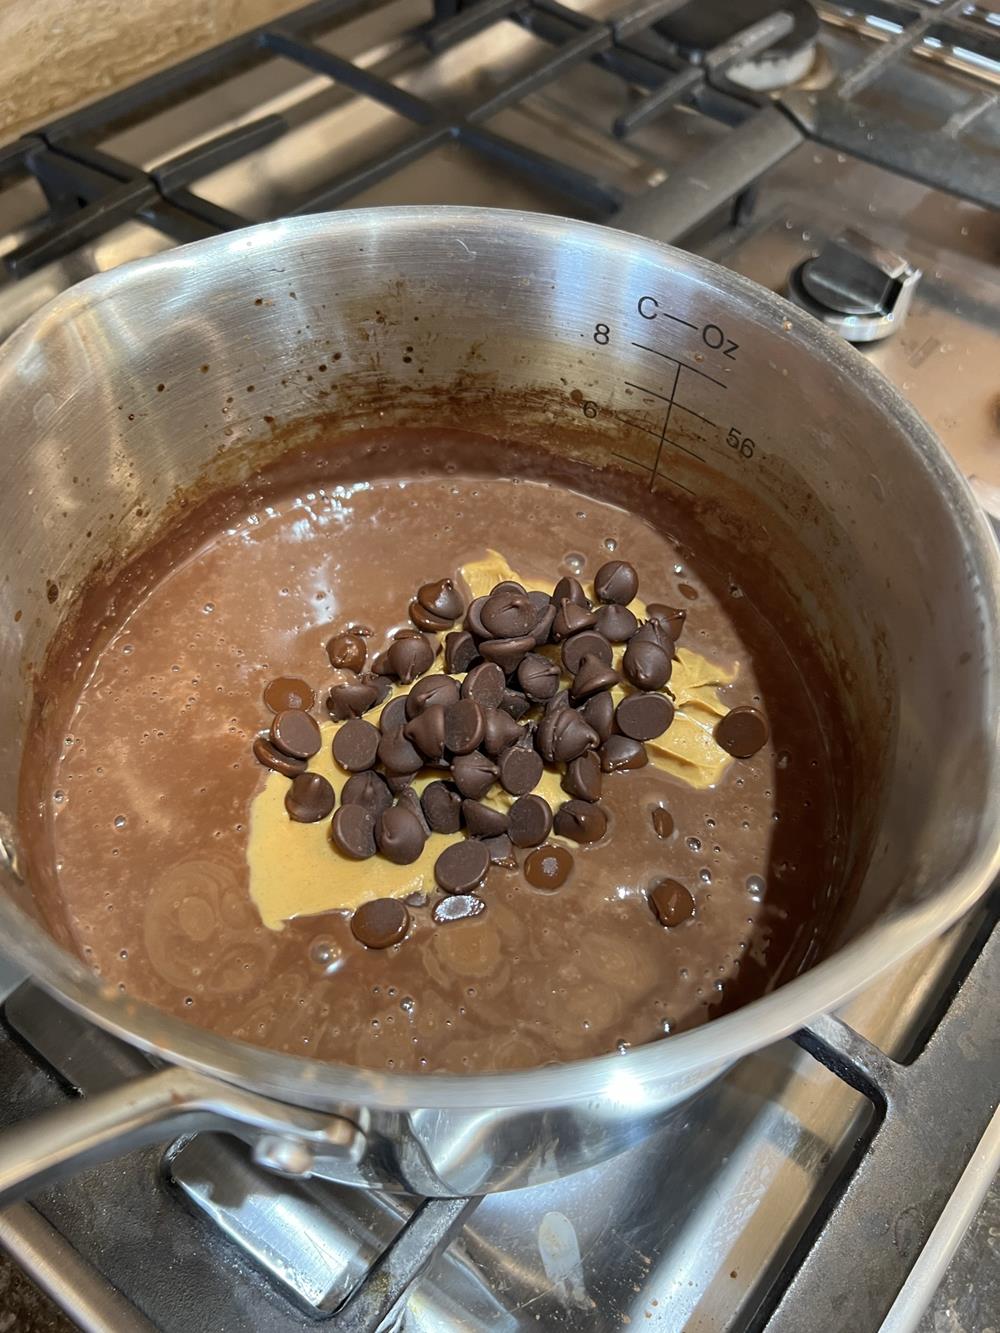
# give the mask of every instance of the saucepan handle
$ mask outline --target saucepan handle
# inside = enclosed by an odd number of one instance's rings
[[[135,1149],[195,1131],[215,1130],[233,1134],[253,1145],[255,1160],[273,1170],[304,1177],[322,1162],[324,1175],[359,1184],[366,1139],[362,1130],[345,1117],[296,1108],[192,1071],[171,1067],[136,1079],[113,1089],[40,1114],[0,1134],[0,1207],[51,1181]]]

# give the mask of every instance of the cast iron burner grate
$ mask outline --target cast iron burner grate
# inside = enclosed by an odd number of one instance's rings
[[[22,278],[131,219],[139,219],[178,243],[246,226],[251,219],[202,197],[193,187],[201,178],[280,139],[290,127],[284,115],[267,114],[240,124],[146,170],[97,146],[115,127],[157,108],[172,105],[277,56],[395,112],[413,128],[403,142],[343,171],[295,203],[292,213],[338,208],[449,142],[543,183],[576,211],[629,228],[635,222],[620,189],[562,160],[492,130],[486,122],[589,61],[622,80],[623,109],[608,130],[622,140],[679,105],[732,127],[713,151],[698,158],[696,191],[684,167],[638,202],[638,218],[653,219],[657,238],[676,240],[720,205],[745,195],[760,175],[808,138],[987,207],[1000,207],[1000,178],[995,125],[1000,77],[1000,28],[996,15],[965,0],[871,0],[862,17],[848,4],[823,4],[820,15],[830,25],[847,25],[878,41],[857,64],[819,90],[792,89],[771,99],[731,82],[727,73],[779,45],[792,32],[794,17],[778,7],[719,44],[685,59],[656,26],[683,7],[682,0],[643,0],[602,21],[552,0],[439,0],[416,34],[429,53],[441,53],[497,25],[515,21],[544,43],[548,54],[537,66],[458,110],[414,95],[385,77],[318,44],[319,35],[367,7],[356,0],[319,0],[273,23],[269,23],[55,121],[0,150],[0,185],[28,175],[40,184],[49,211],[3,259],[10,276]],[[964,105],[935,124],[890,116],[865,94],[917,52],[961,69],[970,87]]]

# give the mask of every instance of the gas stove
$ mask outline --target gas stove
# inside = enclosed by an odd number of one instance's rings
[[[684,245],[783,293],[859,344],[937,430],[991,513],[1000,516],[1000,242],[1000,8],[991,3],[874,0],[859,10],[845,4],[559,3],[554,0],[396,0],[374,5],[322,0],[0,148],[0,338],[49,298],[85,276],[198,237],[288,213],[390,203],[458,203],[570,213]],[[95,1330],[435,1330],[674,1330],[914,1329],[999,1163],[1000,941],[995,900],[831,1017],[744,1061],[687,1108],[690,1153],[654,1136],[616,1160],[559,1182],[475,1201],[390,1197],[265,1173],[236,1140],[204,1133],[88,1170],[0,1213],[0,1242],[83,1328]],[[0,1026],[0,1123],[12,1123],[76,1093],[93,1094],[147,1069],[145,1059],[0,970],[0,995],[9,989]]]

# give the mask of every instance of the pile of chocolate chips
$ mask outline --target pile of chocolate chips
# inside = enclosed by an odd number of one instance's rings
[[[335,792],[324,776],[306,771],[307,760],[321,748],[320,729],[309,713],[313,693],[303,682],[284,678],[270,684],[264,698],[275,713],[268,735],[256,738],[253,752],[262,763],[292,778],[285,804],[291,819],[312,823],[332,815],[330,838],[342,855],[361,860],[377,854],[401,865],[417,860],[431,831],[467,837],[443,850],[434,866],[435,881],[446,897],[434,907],[434,919],[443,922],[479,914],[486,906],[478,896],[491,864],[515,866],[514,848],[533,849],[523,862],[526,878],[535,887],[556,889],[564,883],[574,864],[567,849],[546,842],[551,832],[580,844],[598,842],[606,832],[607,816],[600,803],[603,775],[647,764],[645,744],[670,728],[674,710],[664,693],[686,612],[653,602],[641,624],[627,606],[637,596],[638,576],[630,563],[615,559],[597,570],[593,606],[577,578],[562,577],[550,596],[506,580],[466,606],[454,582],[445,578],[422,586],[408,609],[415,628],[404,628],[368,663],[369,628],[359,625],[336,635],[326,645],[331,664],[348,677],[331,689],[325,704],[332,719],[342,723],[332,743],[334,760],[350,774],[335,812]],[[405,902],[387,898],[359,907],[351,923],[356,937],[370,947],[387,947],[403,938],[410,922]],[[568,798],[554,811],[535,790],[547,764],[562,767],[561,785]],[[616,707],[610,691],[623,678],[612,665],[614,644],[625,644],[621,672],[634,689]],[[508,812],[494,809],[483,800],[496,783],[515,798]],[[363,715],[385,701],[395,680],[410,689],[384,707],[377,725]],[[428,767],[442,772],[418,797],[412,780]],[[428,674],[443,645],[445,673]],[[559,645],[559,661],[537,650],[548,644]],[[572,678],[568,689],[560,688],[563,673]]]

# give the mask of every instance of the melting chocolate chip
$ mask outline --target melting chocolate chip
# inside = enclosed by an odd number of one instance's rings
[[[371,770],[354,773],[344,784],[341,794],[341,804],[357,804],[376,817],[383,811],[392,805],[392,795],[382,777]]]
[[[612,733],[615,707],[614,701],[610,693],[604,692],[594,696],[586,701],[580,711],[585,721],[591,726],[598,736],[600,743],[604,743]]]
[[[474,599],[467,607],[463,624],[465,629],[470,632],[478,639],[490,637],[482,623],[480,616],[481,611],[487,599],[484,595]]]
[[[484,735],[482,747],[490,756],[496,757],[509,746],[515,744],[521,737],[521,729],[511,716],[500,708],[484,708]]]
[[[582,658],[570,689],[571,699],[575,702],[582,702],[603,691],[607,690],[620,683],[621,678],[616,670],[605,664],[595,655],[585,654]]]
[[[686,618],[686,610],[671,607],[665,604],[657,603],[650,603],[646,609],[647,615],[651,620],[661,624],[674,642],[678,639],[683,629]]]
[[[508,836],[516,847],[533,847],[543,842],[552,830],[552,812],[547,802],[537,794],[521,795],[512,805],[509,812]]]
[[[481,886],[486,877],[490,862],[489,854],[484,844],[474,839],[466,839],[447,848],[438,857],[434,867],[435,880],[443,891],[450,894],[468,894]]]
[[[432,831],[444,834],[457,833],[461,827],[461,810],[462,798],[454,787],[443,781],[435,781],[428,784],[420,798],[425,817]]]
[[[505,691],[499,707],[508,714],[516,721],[521,719],[530,709],[530,701],[521,693],[508,687]]]
[[[599,754],[603,773],[607,773],[640,768],[648,764],[648,755],[642,742],[623,735],[613,734],[600,746]]]
[[[433,920],[439,924],[462,920],[477,916],[486,910],[486,904],[482,899],[472,894],[453,894],[439,901],[435,906],[432,913]]]
[[[445,747],[445,707],[439,704],[433,704],[406,723],[403,729],[404,735],[427,759],[439,759],[443,756]]]
[[[480,654],[489,662],[498,664],[504,673],[508,675],[515,671],[523,659],[535,646],[535,640],[530,637],[525,637],[498,639],[486,639],[479,644]]]
[[[462,802],[462,814],[469,836],[477,838],[491,838],[506,833],[508,825],[508,816],[506,812],[494,809],[478,800],[466,798]]]
[[[633,566],[625,561],[616,560],[605,563],[596,571],[594,582],[595,593],[602,602],[626,605],[634,599],[638,590],[638,575]]]
[[[378,726],[383,735],[390,731],[396,730],[404,726],[407,719],[405,696],[398,696],[387,703],[382,710],[378,720]]]
[[[279,750],[264,736],[256,736],[252,747],[254,756],[261,764],[290,778],[294,777],[304,772],[306,767],[306,760],[286,755]]]
[[[374,672],[362,673],[359,677],[359,682],[372,688],[377,692],[374,706],[378,706],[388,697],[392,690],[392,685],[384,676]]]
[[[625,606],[617,604],[610,604],[601,607],[596,615],[595,628],[612,643],[622,643],[628,641],[638,628],[638,622],[634,614]]]
[[[623,657],[622,666],[627,679],[639,689],[646,691],[659,690],[669,681],[672,667],[672,659],[670,653],[656,643],[645,640],[633,639],[627,646]]]
[[[382,812],[377,819],[375,827],[375,838],[378,851],[386,858],[396,864],[410,864],[418,859],[424,847],[425,837],[422,825],[413,812],[404,805],[397,805]]]
[[[444,578],[423,585],[418,589],[417,600],[422,607],[435,616],[453,623],[461,616],[464,608],[464,601],[461,594],[451,579]]]
[[[446,634],[444,642],[444,655],[445,669],[450,673],[460,674],[466,672],[479,655],[474,636],[466,629]]]
[[[443,618],[435,615],[422,606],[418,600],[412,600],[408,608],[410,618],[419,629],[431,633],[437,633],[449,630],[454,622],[453,618]]]
[[[408,909],[403,902],[394,898],[380,898],[364,904],[355,911],[351,920],[351,930],[356,939],[368,948],[382,949],[398,943],[405,937],[410,921]]]
[[[408,637],[395,640],[387,651],[387,660],[392,672],[404,683],[412,682],[427,671],[433,663],[436,651],[424,636],[418,638]]]
[[[593,628],[598,620],[596,612],[569,600],[564,600],[559,607],[554,618],[551,631],[553,640],[558,643],[583,630]]]
[[[541,780],[544,769],[541,757],[533,748],[528,748],[518,745],[512,745],[501,754],[498,761],[498,772],[500,783],[507,792],[516,796],[521,796],[533,790]]]
[[[459,699],[459,683],[444,673],[425,676],[414,683],[405,698],[405,717],[411,719],[432,705],[448,706]]]
[[[579,580],[571,576],[565,576],[558,581],[551,595],[551,603],[559,609],[565,601],[569,601],[589,611],[590,603]]]
[[[318,752],[322,743],[319,726],[308,712],[297,709],[286,709],[278,713],[272,721],[269,734],[270,741],[279,750],[297,759],[307,759]]]
[[[327,697],[326,704],[327,710],[333,720],[338,721],[359,717],[375,705],[377,700],[377,690],[371,685],[364,683],[360,680],[343,683],[332,687]]]
[[[377,749],[377,757],[384,767],[390,779],[401,775],[414,774],[423,766],[423,757],[421,753],[404,733],[403,727],[382,734]],[[390,780],[390,790],[393,785]]]
[[[473,698],[484,708],[497,708],[502,698],[506,685],[504,671],[494,662],[483,662],[470,670],[461,685],[461,698]]]
[[[376,655],[372,660],[370,664],[371,674],[378,676],[386,677],[395,674],[389,662],[387,651]]]
[[[524,862],[524,873],[528,883],[537,888],[556,890],[564,884],[572,871],[574,864],[573,857],[567,849],[554,844],[545,844],[529,853]]]
[[[263,693],[263,702],[275,714],[289,709],[310,710],[315,702],[315,695],[309,684],[298,678],[280,677],[266,684]]]
[[[608,640],[594,630],[584,630],[566,639],[562,645],[561,656],[564,667],[571,675],[575,675],[584,656],[589,655],[596,656],[603,664],[610,666],[612,662],[612,647]]]
[[[392,635],[392,640],[395,641],[411,638],[430,642],[427,635],[418,629],[412,626],[403,626],[394,631]]]
[[[605,835],[607,828],[607,814],[600,806],[581,800],[570,800],[559,807],[554,817],[553,827],[556,834],[583,844],[598,842]]]
[[[527,697],[536,702],[543,702],[551,698],[559,689],[560,672],[558,664],[542,654],[529,652],[521,661],[517,669],[517,681]]]
[[[674,819],[668,810],[663,807],[657,807],[653,810],[651,818],[654,830],[659,838],[664,839],[671,837],[675,827]]]
[[[537,611],[526,592],[507,588],[492,591],[480,611],[481,623],[491,638],[506,639],[524,636],[538,618]]]
[[[762,714],[753,707],[741,705],[733,709],[717,723],[714,729],[714,737],[718,745],[732,756],[743,759],[749,759],[758,752],[768,740],[769,732],[766,720]]]
[[[547,763],[568,763],[599,744],[599,737],[579,713],[568,706],[546,714],[539,724],[536,733],[537,748]]]
[[[358,804],[341,804],[334,814],[331,824],[330,837],[333,844],[344,855],[357,860],[367,859],[374,855],[376,850],[375,837],[375,815],[369,810]]]
[[[689,890],[674,879],[665,878],[654,886],[648,893],[648,900],[652,910],[662,925],[666,927],[676,927],[692,916],[695,910],[694,900]]]
[[[320,774],[311,772],[301,772],[293,779],[285,795],[285,808],[291,819],[297,822],[311,823],[324,819],[333,811],[335,803],[335,792],[329,781]]]
[[[596,752],[589,751],[569,763],[561,782],[562,789],[571,797],[588,802],[595,802],[599,800],[602,788],[601,762]]]
[[[661,694],[641,694],[627,697],[620,702],[615,713],[616,725],[623,735],[638,741],[650,740],[664,733],[670,727],[674,714],[674,708],[670,701]]]
[[[487,849],[491,864],[507,868],[516,868],[517,863],[513,853],[513,845],[508,835],[504,833],[491,838],[483,839],[483,844]]]
[[[485,724],[482,707],[473,699],[465,698],[445,708],[445,743],[448,750],[455,755],[467,754],[478,748],[485,736]]]
[[[326,649],[331,666],[336,669],[359,672],[363,669],[367,655],[367,645],[361,635],[345,632],[333,636],[327,641]]]
[[[497,767],[489,758],[477,751],[456,756],[451,765],[451,772],[454,783],[463,796],[478,799],[485,795],[495,781],[497,774]]]

